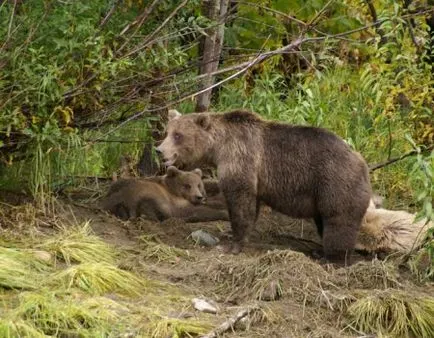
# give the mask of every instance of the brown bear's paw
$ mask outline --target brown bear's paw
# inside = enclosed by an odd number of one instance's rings
[[[326,255],[324,258],[324,260],[326,264],[330,264],[336,268],[347,267],[353,264],[350,257],[345,257],[345,255]]]
[[[223,243],[217,246],[217,249],[226,254],[231,254],[238,255],[242,250],[242,244],[239,242],[226,242],[228,243]]]

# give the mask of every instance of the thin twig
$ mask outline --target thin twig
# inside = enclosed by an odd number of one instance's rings
[[[110,9],[104,17],[102,21],[101,21],[99,25],[99,29],[101,30],[109,20],[115,11],[115,10],[117,6],[121,0],[114,0],[113,3],[113,4]]]
[[[159,33],[167,24],[177,13],[180,9],[184,7],[188,2],[188,0],[184,0],[182,3],[177,6],[163,22],[160,26],[151,33],[140,46],[134,49],[122,57],[128,57],[147,47],[155,35]]]
[[[232,0],[232,2],[245,5],[254,7],[262,9],[278,15],[282,16],[291,21],[295,22],[299,25],[306,28],[307,24],[306,23],[290,15],[274,9],[259,4],[246,1],[242,1]]]
[[[321,18],[324,13],[334,0],[329,0],[321,9],[315,16],[313,19],[312,18],[308,24],[308,27],[312,27],[316,25],[318,20]]]
[[[161,0],[154,0],[150,5],[146,7],[142,14],[140,15],[139,19],[134,21],[124,28],[120,34],[120,36],[124,34],[138,21],[136,28],[129,38],[122,44],[116,52],[116,54],[119,54],[137,33],[140,28],[143,24],[146,19],[152,12],[156,6]]]
[[[260,307],[254,306],[246,308],[240,311],[234,316],[230,318],[226,321],[224,322],[212,331],[207,334],[200,336],[200,338],[214,338],[218,337],[223,333],[233,328],[236,323],[242,319],[246,317],[252,313],[258,311]]]
[[[264,61],[265,60],[274,55],[280,54],[299,47],[303,43],[311,40],[311,38],[307,38],[303,39],[300,37],[290,44],[274,51],[260,54],[254,59],[246,63],[241,64],[245,67],[228,77],[208,87],[191,94],[186,95],[163,106],[151,109],[145,109],[133,115],[121,123],[111,130],[99,137],[99,139],[103,138],[112,133],[131,121],[134,120],[143,115],[147,112],[153,112],[168,108],[174,105],[189,99],[192,99],[198,95],[206,91],[210,90],[223,84],[237,77],[245,72],[254,65]]]
[[[382,168],[386,166],[402,160],[408,157],[419,154],[419,150],[412,150],[408,152],[401,155],[397,157],[392,158],[384,162],[376,163],[378,164],[369,165],[369,167],[370,171],[374,171],[378,169]],[[430,146],[420,150],[420,152],[425,153],[434,150],[434,144]]]

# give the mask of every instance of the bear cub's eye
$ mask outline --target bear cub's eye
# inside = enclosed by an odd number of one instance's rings
[[[173,137],[175,141],[179,141],[178,142],[182,139],[182,135],[179,133],[174,133]]]
[[[184,188],[190,190],[188,189],[192,189],[191,188],[190,184],[186,184],[185,183]]]

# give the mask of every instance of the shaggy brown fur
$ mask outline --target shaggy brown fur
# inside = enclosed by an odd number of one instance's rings
[[[123,219],[135,218],[141,215],[148,219],[161,221],[171,217],[176,217],[184,219],[189,222],[220,220],[228,220],[228,215],[226,210],[211,208],[202,204],[205,200],[206,196],[202,179],[202,173],[199,168],[189,172],[181,171],[174,167],[169,167],[165,176],[157,176],[144,179],[125,179],[117,181],[111,186],[107,195],[102,204],[103,209],[111,212]]]
[[[356,249],[373,253],[383,253],[402,252],[407,253],[418,247],[425,237],[427,229],[433,226],[432,222],[429,222],[425,219],[415,222],[415,215],[401,210],[389,210],[381,208],[376,208],[372,200],[364,218],[356,244]]]
[[[204,165],[216,165],[220,184],[228,206],[234,242],[226,248],[236,254],[240,251],[248,228],[256,222],[261,201],[280,212],[296,218],[314,218],[319,233],[323,239],[324,252],[328,260],[345,264],[354,247],[361,222],[369,203],[371,192],[367,165],[360,155],[351,150],[343,140],[327,130],[313,127],[295,126],[262,120],[258,115],[245,111],[234,111],[227,113],[197,113],[172,118],[167,124],[167,136],[157,150],[164,156],[166,165],[173,165],[189,167]]]

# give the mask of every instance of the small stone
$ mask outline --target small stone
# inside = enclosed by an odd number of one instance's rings
[[[202,299],[197,298],[193,298],[192,301],[194,308],[199,311],[213,314],[217,313],[217,308],[206,301]]]
[[[219,239],[215,237],[207,232],[203,230],[199,230],[192,232],[190,235],[193,240],[199,245],[214,246],[219,242]]]

